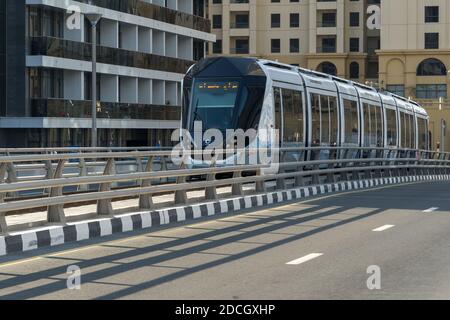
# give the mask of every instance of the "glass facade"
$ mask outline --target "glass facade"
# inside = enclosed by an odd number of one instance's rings
[[[99,119],[98,146],[170,146],[172,130],[159,128],[176,128],[181,118],[181,84],[176,74],[182,76],[198,60],[205,55],[205,35],[193,31],[209,33],[211,29],[209,20],[202,17],[205,1],[181,2],[183,12],[163,7],[175,4],[161,1],[161,6],[138,0],[80,0],[79,2],[110,10],[146,18],[191,29],[194,34],[180,34],[155,25],[143,26],[136,23],[104,18],[98,30],[97,63],[118,66],[125,68],[112,68],[106,73],[99,72],[97,76],[97,102],[97,115]],[[53,4],[30,5],[24,0],[1,0],[0,5],[0,117],[14,117],[8,127],[0,129],[0,147],[55,147],[90,146],[91,130],[86,128],[86,119],[92,119],[91,100],[91,73],[80,67],[73,67],[62,64],[48,66],[35,58],[27,68],[27,56],[46,56],[80,61],[79,66],[92,61],[91,28],[86,19],[79,28],[73,30],[65,26],[66,12]],[[101,128],[107,119],[124,121],[112,121],[114,129]],[[21,117],[26,117],[30,124],[28,128],[23,128]],[[47,124],[39,118],[49,118],[51,124]],[[156,72],[141,72],[135,69],[151,70]],[[136,39],[132,38],[135,31]]]
[[[6,39],[7,35],[6,20],[6,1],[1,1],[0,4],[0,115],[4,115],[6,112]]]

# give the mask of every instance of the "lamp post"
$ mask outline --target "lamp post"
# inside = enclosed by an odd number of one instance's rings
[[[97,59],[97,26],[99,22],[102,17],[102,15],[98,13],[87,13],[85,15],[91,24],[92,30],[92,91],[92,121],[91,144],[92,149],[97,147],[97,83],[96,85],[97,79],[96,61]]]

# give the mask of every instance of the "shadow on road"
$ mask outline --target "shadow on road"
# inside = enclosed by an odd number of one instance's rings
[[[345,194],[339,196],[307,201],[307,207],[301,204],[272,209],[273,215],[256,213],[245,215],[245,221],[227,217],[223,222],[229,222],[229,226],[217,229],[189,226],[184,228],[193,231],[202,228],[202,233],[178,237],[166,237],[162,243],[154,244],[141,248],[123,245],[115,245],[111,247],[127,249],[126,251],[86,260],[72,258],[68,253],[66,258],[49,256],[49,259],[67,259],[71,265],[75,259],[82,271],[94,266],[105,265],[102,269],[83,274],[83,283],[92,283],[101,284],[104,279],[150,266],[156,267],[175,259],[185,258],[194,254],[208,254],[207,251],[233,243],[250,243],[258,246],[254,248],[246,248],[231,254],[218,255],[219,259],[190,267],[167,267],[173,272],[133,286],[119,284],[116,291],[96,298],[101,299],[120,299],[163,284],[209,269],[238,260],[335,228],[379,214],[390,209],[423,210],[429,207],[428,201],[435,201],[438,197],[449,193],[448,184],[433,183],[375,190],[369,192]],[[61,279],[61,275],[66,275],[66,266],[31,272],[27,275],[15,276],[0,271],[0,275],[11,277],[0,282],[0,294],[1,299],[30,299],[66,290],[66,280],[55,281],[30,288],[25,288],[15,293],[3,295],[1,291],[8,288],[20,286],[26,287],[30,283],[44,279]],[[284,235],[283,239],[268,243],[251,241],[253,238],[268,234]],[[298,234],[282,232],[283,229],[302,225],[310,229],[298,228]],[[444,199],[440,206],[443,210],[450,211],[450,199]],[[349,214],[348,211],[365,207],[365,212],[357,214]],[[153,238],[163,239],[158,235],[147,234],[149,244]],[[110,249],[111,245],[99,245],[106,250]],[[125,259],[133,259],[133,262],[119,262]],[[319,220],[321,224],[316,227],[314,222]],[[153,256],[148,255],[158,251],[163,251]]]

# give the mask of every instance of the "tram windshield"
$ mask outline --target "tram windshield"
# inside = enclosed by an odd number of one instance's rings
[[[198,80],[194,84],[194,88],[192,110],[192,122],[201,121],[203,124],[203,129],[207,130],[212,128],[223,129],[233,128],[234,114],[241,82],[236,81]]]
[[[202,129],[204,132],[210,129],[217,129],[223,132],[225,137],[227,129],[236,130],[241,129],[245,131],[249,129],[258,129],[264,97],[265,87],[265,78],[260,77],[255,79],[238,78],[228,78],[216,79],[202,78],[193,80],[193,89],[190,95],[190,109],[186,116],[188,120],[187,126],[191,132],[194,128],[195,122],[202,122]]]

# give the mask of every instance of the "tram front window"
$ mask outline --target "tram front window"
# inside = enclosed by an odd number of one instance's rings
[[[192,124],[198,121],[202,122],[203,130],[214,129],[225,130],[234,127],[235,108],[240,87],[240,83],[237,81],[205,81],[199,80],[195,82],[194,87],[191,121]]]

